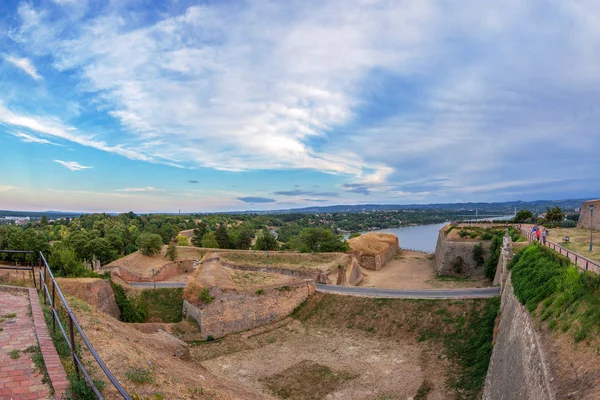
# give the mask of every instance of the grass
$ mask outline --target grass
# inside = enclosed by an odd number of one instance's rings
[[[439,281],[460,281],[458,282],[472,281],[472,278],[468,276],[445,275],[444,275],[437,275],[435,279]]]
[[[10,358],[14,360],[20,358],[20,351],[16,349],[14,349],[9,352],[9,354]]]
[[[266,387],[276,396],[281,399],[300,400],[319,399],[324,398],[330,393],[338,389],[343,383],[356,377],[355,375],[345,371],[336,371],[326,366],[310,361],[306,360],[300,362],[277,374],[262,380]]]
[[[262,283],[267,283],[270,281],[274,281],[275,279],[274,277],[260,273],[252,272],[240,271],[236,271],[231,277],[233,281],[240,286],[243,287],[251,286]]]
[[[125,376],[131,381],[137,384],[154,383],[154,379],[153,375],[154,371],[152,364],[149,362],[147,366],[142,365],[132,366],[125,372]]]
[[[600,231],[593,231],[593,251],[589,253],[590,229],[572,228],[554,228],[549,230],[550,234],[548,240],[552,241],[571,251],[576,252],[590,259],[600,263]],[[570,236],[570,242],[562,242],[562,240],[565,236]]]
[[[520,302],[524,304],[529,311],[536,314],[542,321],[547,321],[550,329],[560,328],[564,332],[568,332],[576,343],[592,337],[596,337],[600,332],[600,277],[590,272],[584,272],[573,266],[567,258],[549,249],[533,243],[516,254],[511,263],[513,284],[515,293]]]
[[[173,323],[182,321],[183,299],[183,288],[161,288],[157,289],[145,290],[140,293],[148,307],[148,321],[159,321],[167,323]]]
[[[322,269],[331,270],[335,269],[342,259],[349,256],[336,253],[320,253],[308,254],[277,252],[270,252],[267,259],[265,252],[219,252],[219,255],[224,259],[233,263],[243,265],[264,267],[268,260],[268,265],[274,267],[289,267],[294,269],[305,270]]]
[[[422,382],[422,383],[418,390],[416,396],[415,394],[414,400],[426,400],[433,387],[430,381],[426,379]]]
[[[2,318],[7,319],[16,318],[17,314],[15,313],[11,313],[9,314],[3,315]]]

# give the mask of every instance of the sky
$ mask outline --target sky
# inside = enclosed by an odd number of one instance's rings
[[[392,204],[551,199],[597,197],[600,184],[600,1],[476,0],[287,0],[283,1],[91,0],[0,0],[0,209],[127,212],[192,212],[292,208],[317,205],[383,203]]]

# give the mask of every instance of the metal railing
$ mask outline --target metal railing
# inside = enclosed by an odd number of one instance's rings
[[[44,301],[44,306],[49,304],[52,314],[52,328],[55,333],[57,324],[63,337],[68,344],[78,378],[82,375],[94,392],[98,399],[102,400],[103,397],[85,368],[76,351],[75,333],[79,334],[83,342],[99,366],[115,388],[124,399],[131,400],[131,398],[100,357],[88,339],[69,306],[60,288],[57,283],[49,266],[42,252],[39,252],[41,262],[41,266],[39,270],[40,285],[39,290],[42,290]],[[56,295],[57,294],[68,317],[69,333],[68,337],[59,316],[57,310]],[[47,287],[50,283],[51,290]]]
[[[29,266],[22,266],[14,265],[16,266],[8,265],[0,265],[0,269],[6,270],[29,271],[31,272],[31,274],[34,286],[37,288],[36,276],[35,271],[35,266],[33,262],[33,256]],[[17,254],[35,254],[35,251],[17,250],[0,250],[0,253]],[[41,266],[41,261],[40,264]]]
[[[560,254],[565,256],[576,266],[585,271],[590,271],[600,275],[600,263],[589,259],[585,257],[578,253],[569,250],[563,247],[558,244],[547,239],[540,238],[539,243],[544,246],[552,249]],[[539,241],[535,233],[530,231],[524,232],[521,228],[521,233],[526,236],[529,241],[532,242]]]

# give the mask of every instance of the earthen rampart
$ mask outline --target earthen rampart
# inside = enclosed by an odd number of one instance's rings
[[[200,325],[202,337],[206,339],[210,337],[219,338],[229,334],[256,328],[282,319],[289,315],[315,291],[315,285],[310,281],[292,283],[287,285],[248,291],[229,289],[223,290],[216,286],[209,289],[209,293],[212,299],[208,304],[202,303],[196,304],[184,299],[183,312],[185,317],[193,318]]]
[[[389,234],[370,233],[351,239],[349,242],[351,249],[350,253],[355,255],[358,258],[360,266],[367,269],[378,270],[385,265],[388,261],[392,260],[400,248],[398,239],[395,235]]]
[[[110,274],[129,282],[156,282],[165,281],[177,276],[187,273],[191,273],[193,269],[194,261],[187,260],[185,261],[177,261],[166,264],[162,267],[152,276],[142,276],[128,270],[128,269],[118,266],[111,266],[110,269],[104,267],[112,273]]]

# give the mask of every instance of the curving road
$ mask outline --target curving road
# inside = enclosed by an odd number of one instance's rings
[[[154,288],[152,287],[161,288],[177,288],[182,287],[182,288],[186,286],[186,282],[155,282],[157,283],[149,282],[128,282],[129,285],[139,287],[147,287]]]
[[[362,287],[316,284],[316,291],[322,293],[367,297],[390,298],[427,299],[453,299],[476,298],[486,298],[500,296],[500,287],[457,289],[437,289],[407,290],[389,289]],[[156,282],[156,288],[172,288],[185,287],[186,283],[182,282]],[[153,288],[155,283],[149,282],[128,282],[132,286]]]
[[[475,288],[463,289],[440,289],[408,290],[388,289],[361,287],[337,286],[332,285],[316,284],[317,292],[332,294],[368,297],[389,298],[429,299],[448,299],[455,298],[459,299],[470,298],[486,298],[500,296],[500,287]]]

